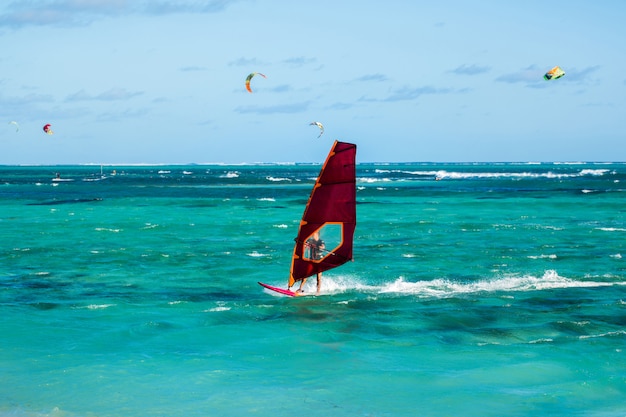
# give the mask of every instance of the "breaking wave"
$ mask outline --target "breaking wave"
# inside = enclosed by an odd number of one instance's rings
[[[328,294],[357,291],[378,294],[414,295],[422,298],[448,298],[471,294],[505,292],[519,292],[538,291],[556,289],[605,287],[617,285],[626,285],[625,283],[610,281],[577,280],[563,277],[553,270],[548,270],[540,277],[528,275],[504,277],[496,279],[486,279],[473,282],[456,282],[450,279],[442,278],[432,280],[411,282],[402,277],[398,278],[394,281],[380,285],[367,285],[352,277],[325,277],[323,284],[324,292]]]

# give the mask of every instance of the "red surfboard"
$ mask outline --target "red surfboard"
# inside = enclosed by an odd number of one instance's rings
[[[276,287],[260,282],[258,282],[258,284],[270,290],[284,295],[290,296],[292,297],[300,295],[296,293],[287,289],[281,289],[283,288]]]

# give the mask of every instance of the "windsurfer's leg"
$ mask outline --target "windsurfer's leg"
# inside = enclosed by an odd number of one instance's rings
[[[320,293],[321,285],[321,279],[322,273],[320,272],[318,273],[317,274],[317,295],[321,294]]]
[[[300,285],[297,291],[296,292],[296,293],[303,292],[303,286],[305,283],[307,279],[308,278],[304,278],[304,279],[300,281]]]

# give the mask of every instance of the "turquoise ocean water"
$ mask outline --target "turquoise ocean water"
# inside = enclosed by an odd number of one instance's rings
[[[309,416],[626,416],[626,164],[359,164],[354,261],[324,274],[321,297],[284,298],[261,289],[257,280],[285,287],[294,237],[319,165],[161,166],[104,166],[102,179],[99,166],[0,167],[0,416]],[[52,182],[58,171],[64,181]],[[306,286],[314,292],[314,278]]]

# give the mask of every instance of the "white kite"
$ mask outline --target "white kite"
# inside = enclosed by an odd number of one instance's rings
[[[323,123],[317,122],[312,122],[308,125],[313,125],[317,126],[320,130],[320,135],[319,133],[318,138],[321,137],[324,132],[324,128],[322,124]]]

